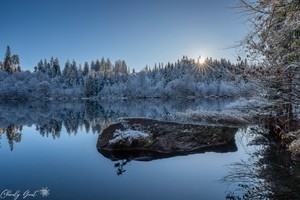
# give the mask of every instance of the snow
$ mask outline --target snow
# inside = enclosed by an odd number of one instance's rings
[[[186,120],[188,123],[188,121],[192,121],[196,123],[210,124],[227,125],[239,125],[247,124],[251,123],[251,116],[237,110],[225,110],[221,111],[203,110],[189,110],[185,112],[179,112],[175,114],[175,118],[182,118]]]
[[[121,99],[156,98],[187,98],[191,99],[207,97],[231,97],[250,96],[252,91],[259,86],[244,79],[236,66],[228,61],[222,60],[207,60],[209,66],[204,73],[200,70],[201,66],[191,59],[184,58],[174,63],[169,63],[164,66],[144,69],[139,72],[130,72],[127,68],[125,61],[118,60],[114,65],[108,60],[92,61],[90,68],[86,62],[84,71],[75,61],[67,61],[64,68],[60,70],[58,59],[45,60],[39,62],[34,72],[27,71],[15,72],[10,74],[0,69],[0,99],[23,99],[30,100],[51,99],[95,98],[100,99]],[[107,65],[109,68],[102,68]]]
[[[256,97],[246,98],[241,97],[241,98],[235,100],[226,105],[224,109],[229,110],[237,109],[241,109],[257,107],[263,107],[271,104],[267,99],[257,96]]]
[[[149,138],[149,134],[147,133],[135,130],[132,130],[130,129],[122,131],[117,129],[115,133],[113,135],[113,139],[108,142],[111,144],[113,144],[118,143],[125,140],[131,143],[134,140],[146,139]]]
[[[292,155],[296,156],[300,156],[300,139],[296,139],[298,140],[294,140],[289,146],[289,150],[292,154]]]
[[[192,121],[195,123],[209,124],[228,125],[239,125],[248,124],[252,122],[252,117],[258,115],[259,108],[257,112],[255,109],[256,107],[265,106],[269,103],[264,99],[260,97],[251,98],[251,99],[241,97],[241,98],[234,100],[235,101],[223,102],[223,106],[215,108],[210,105],[204,105],[195,109],[188,109],[182,112],[177,112],[174,114],[174,118],[182,119],[187,122]]]

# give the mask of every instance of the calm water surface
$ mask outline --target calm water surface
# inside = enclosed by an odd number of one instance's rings
[[[172,113],[205,106],[209,109],[221,110],[226,103],[215,102],[210,104],[201,102],[188,101],[187,103],[153,102],[144,102],[136,104],[118,103],[117,104],[106,102],[106,104],[89,103],[42,105],[22,105],[15,107],[3,105],[1,110],[5,110],[0,116],[1,125],[0,172],[0,191],[3,199],[15,199],[10,195],[5,196],[5,191],[10,190],[12,194],[19,190],[20,195],[18,199],[23,199],[24,192],[28,191],[32,192],[43,189],[50,191],[46,198],[38,191],[35,198],[29,196],[25,199],[173,199],[225,199],[232,191],[236,194],[244,193],[238,187],[238,181],[234,181],[234,163],[249,162],[256,162],[252,152],[263,148],[262,144],[248,145],[253,138],[253,130],[261,130],[256,127],[248,127],[240,128],[236,134],[237,152],[218,153],[210,152],[160,159],[147,162],[137,161],[111,161],[100,154],[96,147],[98,136],[101,130],[120,117],[126,116],[133,117],[152,117],[158,119],[167,119]]]

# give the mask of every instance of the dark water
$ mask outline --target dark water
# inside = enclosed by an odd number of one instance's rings
[[[1,127],[0,152],[0,198],[7,199],[24,199],[219,199],[243,197],[254,186],[261,188],[249,192],[253,195],[260,193],[265,198],[275,196],[274,192],[279,191],[278,187],[285,186],[280,197],[295,197],[299,184],[297,177],[300,167],[290,160],[283,161],[285,157],[277,158],[276,149],[269,150],[272,146],[266,136],[260,136],[259,131],[264,135],[264,131],[257,126],[239,128],[235,136],[236,140],[237,151],[221,153],[209,152],[184,156],[178,156],[146,162],[125,160],[111,161],[100,154],[96,147],[98,135],[103,129],[120,117],[149,117],[164,120],[172,119],[172,113],[183,112],[190,109],[205,108],[213,110],[221,110],[230,102],[213,100],[203,100],[199,101],[187,100],[174,102],[164,102],[153,100],[140,102],[103,102],[99,104],[95,102],[74,103],[70,104],[42,103],[15,105],[1,105],[0,122]],[[278,168],[283,162],[288,168]],[[278,175],[276,182],[272,179],[274,175]],[[284,173],[283,177],[279,177],[279,173]],[[32,195],[36,191],[35,197],[25,195]]]

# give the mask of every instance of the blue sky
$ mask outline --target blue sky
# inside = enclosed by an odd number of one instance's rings
[[[244,21],[235,9],[229,8],[237,3],[237,0],[0,0],[0,57],[3,61],[6,46],[10,45],[13,54],[20,55],[22,69],[32,70],[40,59],[48,59],[52,57],[58,57],[62,67],[67,59],[74,60],[81,63],[103,57],[110,58],[113,62],[117,59],[124,59],[131,68],[141,69],[146,65],[152,66],[156,63],[163,62],[173,62],[185,55],[192,58],[202,55],[202,57],[225,58],[235,61],[236,57],[235,49],[226,49],[243,37],[246,32]]]

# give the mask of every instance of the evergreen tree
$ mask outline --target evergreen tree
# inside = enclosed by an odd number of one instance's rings
[[[21,71],[20,65],[18,64],[20,64],[19,57],[18,55],[13,55],[12,57],[11,52],[11,51],[9,46],[7,46],[6,52],[4,60],[3,67],[2,66],[3,70],[4,70],[10,73],[10,74],[17,71]]]
[[[63,79],[67,86],[70,86],[70,81],[69,77],[70,67],[71,64],[69,60],[67,60],[67,62],[65,64],[63,71],[62,70],[62,75]]]
[[[93,60],[90,65],[91,69],[92,72],[95,68],[95,62]]]
[[[127,74],[128,69],[127,66],[126,62],[123,60],[122,59],[121,70],[121,74],[124,74],[122,75]]]
[[[37,67],[37,71],[40,72],[45,73],[45,71],[44,64],[42,60],[41,59],[38,63]]]
[[[99,60],[97,58],[95,65],[94,66],[94,70],[95,72],[99,72],[100,70],[101,65]]]
[[[104,72],[105,76],[108,76],[110,73],[112,68],[112,64],[109,58],[107,58],[105,66],[105,71]]]
[[[70,66],[68,76],[68,81],[67,81],[70,87],[71,86],[79,85],[79,79],[77,66],[75,61],[73,60],[71,65]]]
[[[9,46],[7,46],[5,57],[3,65],[4,70],[10,73],[12,73],[12,64],[11,51]]]
[[[53,67],[52,65],[53,73],[53,77],[57,76],[61,76],[61,71],[59,62],[58,58],[55,58],[53,62]]]
[[[20,72],[21,71],[20,64],[19,56],[17,55],[13,55],[11,58],[12,67],[11,65],[12,71],[16,71]]]
[[[84,65],[83,72],[83,76],[84,76],[88,75],[89,71],[89,66],[88,62],[85,62]]]
[[[85,90],[85,95],[88,97],[97,96],[99,90],[98,85],[99,87],[98,82],[96,78],[92,76],[88,76],[87,81],[86,79]]]
[[[117,60],[116,62],[115,60],[115,64],[113,70],[114,75],[119,75],[117,74],[121,73],[122,67],[122,61],[121,60]]]
[[[104,58],[105,57],[102,57],[100,63],[100,70],[104,75],[106,62]]]
[[[47,62],[47,59],[44,59],[44,69],[43,73],[47,73],[49,76],[50,72],[50,63]]]

